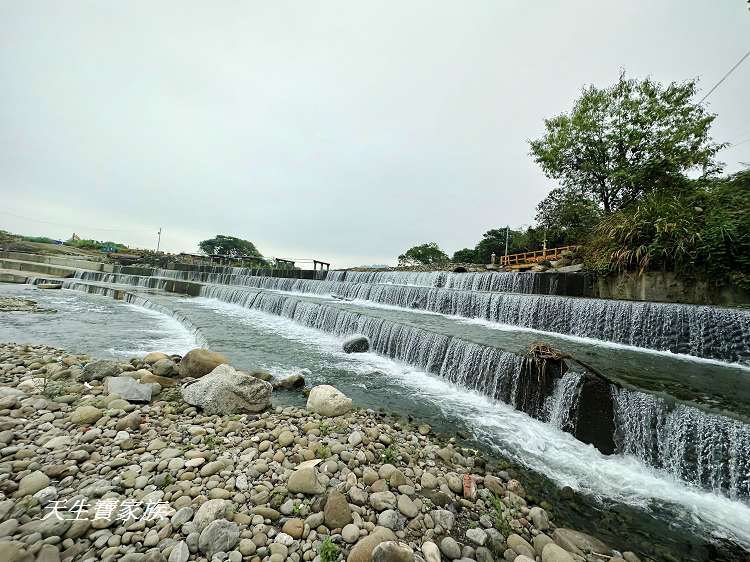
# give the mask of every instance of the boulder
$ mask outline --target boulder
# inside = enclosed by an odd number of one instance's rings
[[[567,551],[582,556],[594,552],[601,554],[607,554],[610,550],[609,546],[598,539],[584,533],[570,529],[562,528],[557,528],[552,535],[554,542]]]
[[[346,497],[341,492],[333,491],[328,495],[324,510],[324,517],[325,525],[330,529],[335,529],[342,528],[353,521],[351,510]]]
[[[361,353],[369,351],[370,345],[369,339],[365,336],[360,334],[349,336],[344,342],[342,346],[344,352],[349,353]]]
[[[375,529],[367,536],[358,541],[351,550],[347,558],[347,562],[371,562],[373,550],[382,542],[391,541],[396,541],[397,537],[391,530],[381,527],[375,527]]]
[[[150,372],[146,373],[139,379],[141,383],[148,384],[156,383],[163,387],[174,386],[178,384],[178,381],[169,377],[159,376]]]
[[[147,364],[153,364],[160,360],[169,359],[169,356],[161,352],[149,352],[142,360]]]
[[[100,409],[90,405],[79,406],[71,415],[70,418],[73,423],[81,425],[93,424],[102,417],[103,413]]]
[[[25,476],[21,479],[17,490],[15,494],[16,497],[23,497],[28,495],[32,495],[49,486],[50,480],[47,475],[40,471],[35,471]]]
[[[215,414],[222,415],[238,413],[255,413],[263,411],[270,406],[272,387],[269,383],[238,371],[226,364],[220,364],[211,373],[190,384],[183,386],[182,391],[182,398],[189,404],[201,407],[205,413],[210,415]]]
[[[231,510],[231,502],[221,499],[211,499],[203,503],[196,512],[193,519],[193,523],[197,532],[203,531],[212,521],[229,517]]]
[[[117,361],[109,360],[98,360],[86,364],[83,369],[80,377],[83,382],[90,382],[96,380],[102,380],[108,377],[113,377],[119,375],[123,370],[121,366]]]
[[[325,490],[325,488],[318,478],[317,469],[313,466],[309,466],[298,469],[292,473],[287,482],[287,489],[292,493],[300,493],[310,495],[322,494]]]
[[[173,376],[177,374],[177,366],[172,360],[168,358],[164,358],[157,361],[152,365],[151,370],[155,375],[166,377]]]
[[[542,562],[574,562],[573,557],[565,550],[556,544],[554,543],[549,543],[544,548],[542,552]]]
[[[300,374],[294,374],[290,376],[280,380],[274,383],[273,386],[274,389],[282,389],[286,390],[291,389],[300,388],[304,386],[305,382],[304,376]]]
[[[378,544],[372,551],[372,562],[414,562],[414,552],[408,544],[402,542],[390,541],[385,541]]]
[[[230,552],[239,541],[239,529],[238,524],[224,520],[216,520],[208,524],[204,530],[200,533],[198,546],[200,551],[206,554],[210,560],[214,553],[221,552]]]
[[[200,348],[197,348],[190,351],[183,357],[179,364],[179,375],[183,377],[189,377],[198,378],[212,372],[218,366],[222,364],[228,364],[229,360],[221,354]]]
[[[109,377],[105,379],[105,391],[110,394],[115,394],[130,402],[150,402],[152,393],[152,387],[147,384],[141,384],[133,378],[128,376],[121,376],[117,377]]]
[[[333,417],[343,415],[352,410],[352,400],[334,387],[329,385],[320,385],[313,388],[308,396],[307,409],[322,416]]]

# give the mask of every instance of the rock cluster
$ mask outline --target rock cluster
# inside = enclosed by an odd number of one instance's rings
[[[140,405],[106,393],[104,378],[111,375],[113,367],[47,347],[0,344],[0,491],[7,499],[0,501],[0,559],[9,561],[66,562],[70,561],[183,562],[190,560],[241,562],[400,562],[601,561],[600,553],[614,562],[639,560],[633,553],[618,553],[593,537],[554,525],[544,508],[528,503],[523,485],[504,471],[490,467],[481,455],[435,435],[427,425],[415,426],[368,411],[357,410],[331,390],[311,391],[328,407],[340,407],[329,415],[295,407],[277,408],[257,414],[214,415],[185,402],[178,388],[161,385],[152,402]],[[118,366],[143,381],[155,364],[177,358],[149,356]]]

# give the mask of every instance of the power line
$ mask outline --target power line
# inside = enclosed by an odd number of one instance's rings
[[[750,56],[750,49],[714,86],[710,89],[708,93],[701,98],[698,103],[701,103],[723,83],[732,73],[746,59]]]

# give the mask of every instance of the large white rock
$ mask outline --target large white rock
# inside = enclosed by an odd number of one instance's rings
[[[208,374],[194,382],[182,387],[182,398],[189,404],[201,407],[208,414],[256,413],[264,410],[270,406],[272,388],[271,384],[241,372],[226,364],[221,364]]]
[[[352,410],[352,400],[334,387],[329,385],[320,385],[313,388],[309,395],[307,403],[307,409],[322,416],[333,417],[343,415]]]

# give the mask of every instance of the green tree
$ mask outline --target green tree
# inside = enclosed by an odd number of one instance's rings
[[[680,180],[690,171],[697,171],[704,178],[720,172],[720,166],[715,160],[716,154],[724,145],[714,143],[708,133],[715,117],[692,99],[697,91],[694,79],[664,86],[648,78],[644,80],[627,79],[623,72],[617,83],[608,88],[585,87],[570,113],[545,120],[546,133],[542,138],[530,141],[530,154],[548,177],[559,181],[562,190],[588,198],[608,214],[625,207],[651,191],[681,186]]]
[[[434,241],[410,248],[405,253],[398,256],[398,261],[400,266],[419,265],[440,265],[449,262],[448,255],[444,253]]]
[[[204,240],[199,243],[199,247],[201,251],[208,255],[218,255],[228,257],[254,257],[261,258],[262,256],[253,243],[247,240],[225,235],[218,235],[211,239]]]
[[[455,252],[453,256],[452,261],[456,263],[478,263],[477,258],[477,253],[475,249],[465,248]]]
[[[537,206],[536,222],[546,235],[549,247],[584,243],[591,235],[594,228],[601,218],[602,212],[595,202],[575,190],[568,190],[560,188],[554,188]]]

